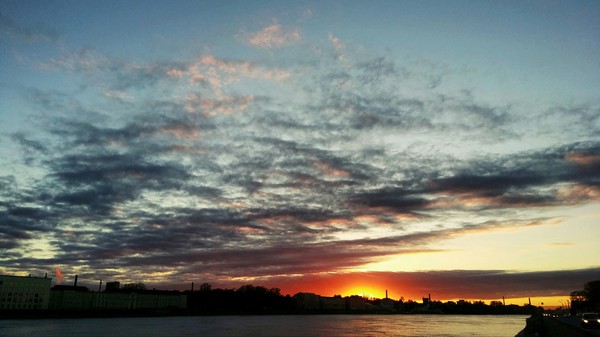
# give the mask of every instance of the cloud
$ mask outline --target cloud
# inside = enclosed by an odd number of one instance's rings
[[[277,23],[274,23],[265,27],[261,30],[253,33],[249,33],[241,38],[244,43],[256,48],[261,48],[268,49],[279,48],[299,42],[302,38],[300,30],[297,28],[293,29],[287,28]]]
[[[167,75],[171,78],[182,79],[187,79],[189,85],[194,86],[201,86],[210,88],[217,99],[222,99],[225,95],[224,88],[231,85],[239,82],[245,79],[254,79],[274,81],[282,81],[291,76],[290,72],[280,69],[269,69],[249,61],[224,60],[211,55],[203,55],[196,60],[187,64],[178,66],[167,71]]]
[[[346,47],[345,43],[330,32],[328,34],[328,38],[330,42],[334,48],[335,52],[335,56],[337,60],[341,61],[345,61],[347,57],[344,53],[344,50]]]
[[[104,93],[106,97],[119,101],[124,102],[130,102],[134,99],[131,95],[126,93],[125,91],[110,89],[106,88]]]
[[[141,89],[152,87],[168,79],[170,74],[185,65],[175,62],[138,63],[100,52],[92,48],[81,48],[76,50],[64,50],[61,55],[44,62],[40,62],[39,67],[46,70],[65,71],[82,76],[85,80],[85,86],[98,87],[110,98],[116,98],[132,100],[126,90]]]
[[[538,210],[597,202],[600,198],[598,174],[600,143],[594,139],[597,107],[593,105],[544,109],[526,115],[512,102],[499,105],[474,96],[442,91],[439,87],[451,71],[438,64],[410,67],[388,56],[359,53],[330,32],[329,42],[338,58],[352,59],[352,65],[320,55],[310,49],[283,61],[223,58],[211,53],[177,60],[140,62],[104,54],[90,47],[64,53],[42,64],[46,70],[65,72],[80,84],[76,91],[31,89],[25,94],[30,105],[38,111],[27,131],[15,132],[6,139],[21,150],[18,156],[29,165],[28,174],[0,177],[0,247],[8,252],[0,259],[9,269],[28,268],[42,270],[48,266],[75,266],[85,273],[124,278],[154,270],[166,271],[175,279],[201,278],[223,282],[241,277],[285,282],[302,273],[307,281],[319,279],[318,274],[336,271],[350,275],[350,270],[400,254],[443,254],[438,244],[449,238],[549,224],[553,219],[541,216]],[[263,49],[281,48],[302,41],[301,31],[275,24],[243,37],[246,44]],[[439,277],[458,287],[472,279],[488,282],[494,275],[507,281],[519,279],[504,271],[385,275],[391,279]],[[544,122],[537,133],[562,136],[541,146],[519,125],[532,123],[549,111],[572,127],[566,131],[553,122]],[[24,247],[39,239],[52,247],[43,254],[28,254]],[[148,276],[148,282],[164,282],[166,276]],[[429,279],[429,287],[447,287]]]
[[[68,111],[44,124],[50,141],[43,143],[16,133],[12,140],[38,154],[47,172],[46,179],[32,186],[30,191],[12,192],[12,198],[3,204],[4,231],[18,242],[31,239],[35,233],[52,234],[51,243],[57,251],[51,259],[31,258],[15,255],[8,258],[14,263],[37,265],[82,263],[95,270],[127,269],[140,271],[169,264],[178,277],[186,278],[193,275],[225,280],[242,276],[264,279],[277,275],[316,274],[334,270],[345,271],[398,254],[440,253],[435,247],[437,242],[474,233],[540,225],[546,220],[530,217],[492,221],[498,213],[490,213],[489,220],[451,224],[446,228],[420,232],[410,225],[424,219],[441,219],[447,209],[458,211],[508,209],[560,205],[596,200],[596,178],[593,174],[599,147],[595,142],[577,143],[505,156],[485,157],[469,161],[448,161],[444,158],[425,158],[409,152],[401,152],[403,160],[398,162],[384,150],[369,148],[357,152],[338,149],[291,136],[295,130],[328,130],[327,124],[320,125],[310,116],[283,121],[253,116],[259,109],[248,110],[249,119],[233,114],[219,113],[220,118],[189,113],[183,105],[145,102],[154,112],[133,115],[116,123],[93,121],[95,114],[75,117],[68,109],[74,106],[67,96],[38,94],[41,107]],[[366,233],[373,224],[389,227],[390,233],[372,238]],[[212,110],[229,106],[240,106],[240,101],[213,101]],[[423,109],[419,102],[406,102],[401,109]],[[337,135],[324,132],[322,140],[335,143]],[[19,207],[27,197],[34,207]],[[7,241],[4,245],[13,251],[19,247]],[[256,105],[267,106],[270,100],[258,100]],[[438,170],[445,164],[451,169]],[[221,138],[226,131],[231,137]],[[361,238],[342,239],[353,235]]]
[[[31,42],[54,42],[59,38],[59,34],[54,30],[48,27],[39,24],[32,27],[26,27],[21,25],[5,15],[0,11],[0,38],[16,39]]]
[[[426,244],[472,232],[495,230],[513,226],[508,224],[490,224],[470,225],[460,229],[453,229],[373,239],[343,240],[320,243],[314,243],[311,237],[313,230],[299,224],[293,227],[291,219],[299,219],[298,212],[290,213],[286,221],[285,213],[269,217],[277,220],[269,223],[235,213],[215,209],[203,211],[192,211],[188,216],[168,217],[149,219],[145,226],[121,227],[118,232],[97,236],[89,243],[80,239],[77,245],[67,243],[62,245],[62,249],[71,253],[61,255],[56,261],[99,259],[111,261],[112,267],[141,268],[147,266],[174,265],[182,275],[210,274],[214,278],[233,278],[243,275],[247,277],[268,278],[277,275],[283,276],[291,274],[315,274],[335,271],[339,272],[371,262],[377,261],[386,256],[401,254],[417,254],[441,252],[435,249],[425,248]],[[106,268],[103,261],[96,261],[93,265]],[[283,235],[289,238],[283,242],[274,239]],[[131,254],[143,250],[145,255]],[[265,214],[256,214],[264,219]],[[309,217],[316,217],[313,211]],[[250,242],[248,236],[255,237]],[[163,233],[168,228],[168,234]]]
[[[254,100],[254,96],[248,95],[239,97],[225,96],[219,99],[213,99],[209,97],[205,97],[197,93],[190,93],[185,98],[185,110],[190,113],[201,113],[205,116],[210,117],[215,117],[221,115],[228,115],[245,111]]]

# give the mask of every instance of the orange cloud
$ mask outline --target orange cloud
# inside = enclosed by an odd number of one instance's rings
[[[321,230],[322,229],[339,228],[343,229],[351,227],[356,224],[351,220],[342,218],[332,218],[322,221],[313,221],[303,222],[306,226],[313,229],[317,229]]]
[[[194,139],[198,137],[198,131],[193,127],[183,124],[178,124],[174,125],[169,125],[161,128],[160,132],[166,134],[167,134],[180,139]]]
[[[354,205],[351,209],[356,215],[355,220],[359,222],[370,222],[379,225],[391,225],[389,218],[390,219],[394,219],[400,222],[409,221],[415,221],[421,219],[422,216],[416,213],[411,213],[410,211],[404,212],[385,206],[370,206]]]
[[[313,161],[313,166],[320,170],[323,175],[335,177],[347,177],[350,175],[348,171],[334,167],[326,163],[319,161]]]
[[[437,199],[431,202],[428,206],[430,208],[444,208],[467,207],[472,207],[489,206],[498,205],[498,201],[496,199],[488,197],[483,197],[472,195],[460,195],[453,197],[445,197]]]
[[[557,193],[557,197],[565,202],[570,203],[575,203],[600,200],[600,187],[596,186],[577,184],[570,184],[566,185],[560,186]]]
[[[578,153],[570,152],[565,155],[565,159],[568,161],[573,162],[580,165],[588,165],[596,163],[600,161],[600,155],[598,154],[590,154]]]

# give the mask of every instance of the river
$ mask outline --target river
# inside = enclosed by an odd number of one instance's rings
[[[166,336],[243,337],[247,336],[292,337],[300,336],[327,337],[333,336],[348,337],[465,337],[469,336],[488,337],[514,337],[525,325],[526,316],[478,316],[456,315],[287,315],[283,316],[213,316],[114,318],[48,319],[0,320],[0,337],[35,336],[46,337],[59,336],[63,337],[144,336]]]

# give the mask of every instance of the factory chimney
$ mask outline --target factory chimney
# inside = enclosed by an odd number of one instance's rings
[[[77,286],[78,276],[79,275],[75,275],[74,286]]]
[[[386,294],[385,298],[388,299],[388,291],[386,288]]]

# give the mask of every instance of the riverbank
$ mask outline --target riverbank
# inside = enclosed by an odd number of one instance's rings
[[[589,337],[600,336],[600,329],[585,329],[580,326],[580,319],[577,317],[563,317],[545,316],[541,314],[536,314],[526,319],[526,327],[514,337],[518,337]]]

